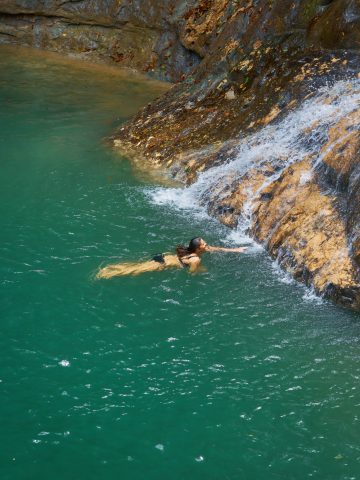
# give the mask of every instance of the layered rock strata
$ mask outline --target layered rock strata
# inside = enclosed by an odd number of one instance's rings
[[[200,58],[195,52],[184,47],[181,40],[182,2],[171,0],[89,0],[76,1],[72,0],[17,0],[0,0],[0,43],[35,47],[72,55],[89,61],[102,62],[131,68],[154,75],[158,78],[175,82],[180,80],[199,64]]]

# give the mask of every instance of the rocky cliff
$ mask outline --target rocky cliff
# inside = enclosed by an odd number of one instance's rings
[[[200,58],[195,52],[184,47],[181,41],[181,27],[184,22],[184,2],[172,0],[10,0],[0,0],[0,43],[30,46],[68,54],[91,61],[108,63],[137,69],[142,72],[152,73],[158,78],[178,82],[195,67],[199,64]]]
[[[114,134],[112,140],[114,147],[151,168],[164,168],[173,176],[193,188],[199,202],[205,205],[210,213],[230,227],[244,228],[265,247],[274,258],[297,279],[313,286],[317,292],[353,308],[360,309],[360,238],[359,113],[360,91],[359,80],[360,0],[287,0],[99,1],[35,1],[0,2],[2,39],[8,42],[41,46],[59,51],[78,52],[89,58],[100,58],[148,71],[163,78],[181,81],[162,97],[141,111],[136,117]]]

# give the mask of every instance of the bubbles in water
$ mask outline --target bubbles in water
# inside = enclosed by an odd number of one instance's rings
[[[321,297],[317,295],[314,289],[315,288],[310,287],[308,288],[307,288],[302,297],[303,300],[307,302],[316,303],[314,304],[320,305],[325,302],[324,298]]]
[[[277,278],[280,282],[288,285],[296,283],[289,273],[283,270],[275,260],[272,264],[272,268]]]
[[[70,366],[70,362],[67,360],[61,360],[60,362],[59,360],[59,365],[64,367],[68,367]]]
[[[152,203],[161,206],[169,206],[173,209],[179,211],[190,211],[192,215],[200,219],[208,217],[206,208],[195,200],[193,191],[192,191],[191,186],[186,188],[172,188],[160,187],[153,189],[149,189],[145,192]]]

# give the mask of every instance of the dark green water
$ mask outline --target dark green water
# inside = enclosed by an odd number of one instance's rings
[[[219,254],[203,259],[208,271],[192,277],[183,270],[98,282],[91,278],[98,266],[109,261],[145,258],[198,234],[217,244],[229,233],[213,221],[152,204],[146,192],[154,187],[150,181],[135,175],[128,162],[113,155],[101,143],[102,138],[163,89],[160,85],[143,80],[33,54],[0,49],[1,279],[0,467],[2,480],[45,479],[123,479],[128,480],[207,479],[360,479],[359,421],[360,417],[360,316],[324,302],[315,301],[302,286],[285,282],[263,252],[251,249],[247,255]]]

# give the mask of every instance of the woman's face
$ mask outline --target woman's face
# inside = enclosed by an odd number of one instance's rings
[[[206,250],[207,244],[202,238],[199,246],[196,251],[203,252]]]

